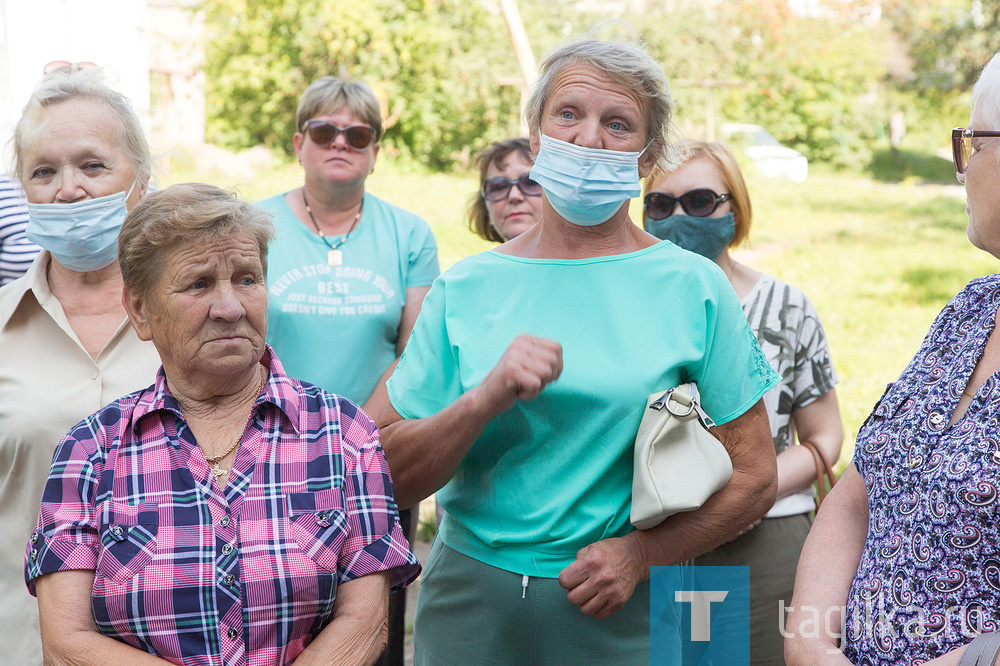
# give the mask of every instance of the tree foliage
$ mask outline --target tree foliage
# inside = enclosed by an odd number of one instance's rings
[[[468,163],[470,156],[493,140],[519,133],[519,72],[497,0],[356,0],[329,2],[298,0],[212,0],[204,5],[208,30],[206,65],[210,139],[234,148],[262,145],[291,154],[294,113],[299,96],[312,81],[326,74],[346,75],[369,83],[380,98],[387,123],[384,147],[436,171]],[[922,114],[953,108],[954,90],[966,90],[990,54],[1000,46],[1000,0],[883,0],[884,19],[871,21],[872,0],[813,0],[809,14],[791,12],[788,0],[735,0],[721,3],[690,0],[661,0],[645,3],[642,14],[620,14],[637,32],[672,81],[715,79],[740,83],[716,92],[718,119],[762,124],[782,142],[806,153],[811,160],[853,165],[867,158],[894,106],[918,106],[917,97],[935,100]],[[598,16],[580,11],[581,3],[565,0],[520,0],[520,7],[536,58],[561,41],[582,35]],[[704,89],[674,86],[682,125],[705,126]],[[886,68],[888,44],[900,44],[912,62],[912,73],[902,77]],[[904,97],[906,89],[919,91],[912,100]]]

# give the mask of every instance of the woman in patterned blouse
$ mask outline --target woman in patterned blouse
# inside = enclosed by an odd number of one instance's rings
[[[695,559],[695,564],[713,566],[751,566],[754,579],[750,658],[754,664],[783,664],[783,643],[778,604],[790,605],[797,559],[811,525],[810,514],[814,508],[815,465],[812,454],[794,441],[813,442],[831,464],[838,459],[844,435],[835,390],[836,377],[823,328],[815,309],[802,291],[735,260],[728,251],[747,240],[751,223],[751,204],[745,183],[733,153],[721,143],[689,143],[687,161],[674,171],[654,170],[645,181],[644,219],[647,232],[714,260],[729,278],[761,347],[783,380],[764,396],[778,463],[778,499],[764,520],[738,538]]]
[[[967,651],[970,663],[995,664],[1000,612],[1000,531],[998,525],[1000,458],[1000,381],[1000,336],[995,327],[1000,301],[1000,274],[972,280],[938,315],[913,359],[896,382],[891,383],[858,433],[854,462],[825,503],[802,553],[785,651],[791,664],[958,664]],[[1000,258],[1000,204],[996,187],[1000,174],[1000,56],[992,58],[973,90],[970,128],[953,130],[955,166],[968,196],[968,237],[975,246]]]
[[[38,597],[43,645],[49,659],[84,664],[307,664],[371,664],[384,648],[388,588],[406,585],[420,570],[401,531],[388,470],[374,423],[351,401],[287,376],[265,340],[267,325],[266,255],[274,231],[266,213],[209,185],[184,184],[149,195],[126,217],[119,240],[125,307],[139,338],[152,341],[163,362],[152,386],[121,398],[76,425],[58,446],[42,499],[38,524],[26,549],[26,581]]]

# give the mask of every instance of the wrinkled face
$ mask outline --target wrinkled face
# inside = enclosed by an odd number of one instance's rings
[[[994,255],[1000,257],[1000,188],[996,187],[1000,179],[1000,138],[972,138],[973,153],[969,159],[966,172],[959,175],[959,179],[965,186],[968,203],[966,210],[969,220],[966,234],[973,245]],[[969,127],[975,130],[995,130],[999,128],[989,125],[984,117],[973,107]]]
[[[304,168],[307,178],[333,183],[352,184],[362,184],[373,168],[380,146],[373,140],[369,146],[359,151],[351,147],[342,133],[337,135],[336,139],[326,146],[317,145],[307,134],[298,131],[294,137],[295,151]],[[332,113],[318,115],[310,119],[329,122],[342,129],[355,125],[368,125],[348,107],[344,106]]]
[[[725,194],[730,193],[725,184],[722,172],[713,160],[704,156],[698,156],[687,161],[678,169],[659,178],[649,192],[657,192],[669,195],[675,198],[696,189],[711,189],[717,194]],[[718,218],[732,212],[731,199],[719,204],[715,211],[705,218]],[[672,214],[686,214],[685,210],[677,203]]]
[[[135,177],[130,159],[121,144],[118,122],[113,113],[103,103],[90,99],[77,99],[48,106],[44,109],[34,140],[24,147],[23,172],[19,175],[28,200],[32,203],[70,203],[128,191],[132,186]],[[140,199],[145,189],[145,183],[136,183],[127,202],[128,209]]]
[[[542,207],[542,197],[540,193],[532,196],[525,195],[517,185],[512,185],[506,198],[499,201],[485,201],[491,224],[501,237],[507,240],[513,239],[534,225],[540,216]],[[494,162],[489,165],[485,174],[486,180],[499,177],[515,180],[530,172],[532,164],[518,151],[513,151],[505,156],[500,162]]]
[[[126,308],[140,338],[153,341],[167,372],[179,372],[188,377],[199,375],[226,376],[240,373],[259,361],[264,351],[267,328],[267,290],[257,242],[250,233],[232,237],[188,242],[167,250],[161,276],[149,295],[127,294]]]
[[[641,151],[646,147],[648,131],[644,100],[637,94],[627,89],[603,72],[585,64],[571,64],[566,66],[553,82],[552,90],[539,119],[540,131],[548,136],[567,142],[586,147],[623,151]],[[639,159],[639,173],[642,178],[648,173],[656,159],[648,149]],[[537,154],[540,140],[536,132],[530,138],[533,153]]]

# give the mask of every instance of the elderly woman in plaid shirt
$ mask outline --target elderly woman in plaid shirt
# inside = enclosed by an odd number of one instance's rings
[[[126,310],[139,338],[153,341],[163,364],[152,386],[117,400],[76,425],[57,447],[26,556],[26,584],[38,597],[43,645],[48,659],[58,663],[288,664],[372,664],[384,647],[388,588],[405,586],[420,570],[400,529],[391,481],[374,423],[352,402],[287,376],[265,340],[267,325],[266,255],[273,230],[266,214],[212,186],[186,183],[148,196],[127,217],[118,240]]]

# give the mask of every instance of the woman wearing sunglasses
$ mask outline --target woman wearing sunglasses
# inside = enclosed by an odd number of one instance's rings
[[[814,307],[800,290],[732,259],[729,250],[747,240],[751,221],[751,206],[747,189],[734,155],[721,143],[690,143],[688,160],[673,172],[654,169],[645,182],[644,215],[646,231],[716,262],[729,279],[763,351],[783,381],[764,396],[778,465],[778,499],[762,522],[739,537],[695,559],[695,564],[717,566],[750,566],[756,587],[753,591],[753,613],[749,654],[753,664],[783,664],[783,639],[778,621],[779,602],[790,605],[797,560],[811,523],[809,516],[814,507],[812,484],[816,476],[813,456],[805,447],[795,445],[795,439],[814,443],[832,465],[839,458],[843,432],[834,385],[836,380],[824,331]]]
[[[518,137],[495,142],[476,156],[476,163],[480,171],[480,190],[470,203],[468,213],[468,225],[471,230],[485,240],[501,243],[511,240],[530,228],[537,222],[542,210],[542,187],[529,176],[534,159],[528,139]]]
[[[951,665],[996,664],[1000,643],[1000,544],[998,482],[1000,459],[997,418],[1000,413],[1000,330],[996,325],[1000,303],[1000,274],[975,278],[941,310],[909,365],[886,390],[859,431],[852,464],[825,501],[801,555],[785,651],[791,666],[866,664],[876,666],[902,664]],[[972,91],[969,127],[952,130],[954,165],[967,197],[968,238],[974,246],[1000,259],[1000,208],[996,194],[1000,176],[1000,52],[986,66]],[[826,618],[835,631],[816,631],[815,617]]]
[[[278,351],[291,374],[355,401],[376,418],[387,403],[384,385],[412,329],[425,294],[439,272],[435,239],[425,221],[364,191],[366,178],[374,169],[382,133],[380,107],[372,90],[364,83],[323,76],[306,90],[297,106],[294,148],[306,175],[303,186],[260,202],[260,206],[273,214],[278,234],[269,253],[268,276],[270,290],[268,342]]]

